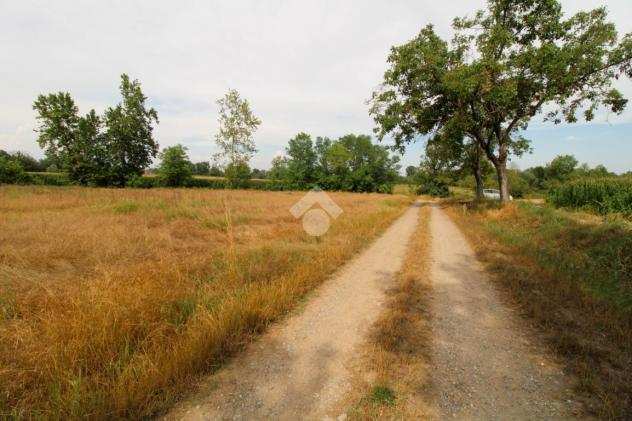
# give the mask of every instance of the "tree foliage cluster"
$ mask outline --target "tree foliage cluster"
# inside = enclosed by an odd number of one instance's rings
[[[290,139],[286,148],[284,157],[276,157],[272,162],[272,167],[268,173],[268,178],[281,180],[291,188],[298,189],[317,187],[327,190],[339,190],[361,192],[392,192],[393,183],[398,180],[399,164],[399,157],[391,154],[387,148],[373,143],[370,136],[349,134],[334,140],[324,137],[318,137],[313,141],[311,135],[304,133],[299,133],[294,138]]]
[[[632,76],[632,33],[619,38],[613,24],[608,22],[606,8],[579,12],[569,17],[565,16],[558,0],[488,0],[486,9],[478,12],[472,18],[455,18],[453,25],[455,35],[450,42],[441,38],[431,25],[426,26],[413,40],[391,49],[383,83],[371,99],[371,110],[379,138],[392,137],[400,149],[424,135],[430,136],[429,146],[437,145],[443,159],[471,167],[473,175],[478,182],[477,163],[484,158],[494,166],[503,202],[509,199],[508,161],[512,155],[521,155],[530,149],[529,142],[521,135],[533,117],[543,112],[545,120],[555,123],[577,121],[580,113],[588,121],[592,120],[597,109],[602,106],[615,113],[621,113],[628,102],[612,85],[613,80],[622,76]]]
[[[144,169],[148,167],[158,152],[158,145],[153,136],[154,125],[158,123],[157,112],[152,108],[148,108],[139,82],[123,74],[121,78],[120,89],[122,100],[118,105],[108,108],[103,115],[97,115],[94,109],[82,116],[70,94],[63,92],[39,96],[32,106],[37,113],[38,127],[38,142],[45,151],[47,158],[68,175],[71,181],[79,184],[103,186],[107,185],[124,186],[131,178],[140,176]]]
[[[589,179],[609,177],[616,178],[615,174],[611,172],[603,165],[598,165],[592,168],[586,163],[579,165],[577,159],[572,155],[558,155],[546,165],[536,166],[522,170],[510,167],[506,170],[511,187],[510,193],[514,197],[519,198],[531,194],[545,194],[554,189],[567,183],[580,179]],[[446,184],[473,189],[477,183],[469,172],[440,167],[432,172],[433,177]],[[497,184],[496,175],[491,165],[485,162],[482,172],[483,187],[488,188]],[[428,159],[426,158],[422,163],[421,167],[411,167],[410,172],[415,173],[422,168],[428,168]]]

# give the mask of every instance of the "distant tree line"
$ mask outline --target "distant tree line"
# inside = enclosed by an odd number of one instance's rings
[[[268,174],[268,178],[282,181],[292,188],[299,189],[310,187],[317,187],[328,190],[340,190],[360,192],[391,192],[393,185],[398,179],[398,173],[400,168],[398,156],[391,155],[386,147],[374,144],[370,136],[349,134],[334,140],[324,137],[318,137],[313,141],[311,135],[301,132],[289,141],[285,151],[285,156],[275,157],[272,162],[272,166]]]
[[[340,190],[362,192],[391,192],[394,183],[399,179],[399,157],[391,155],[386,147],[374,144],[370,136],[350,134],[335,140],[318,136],[313,143],[311,136],[305,133],[299,133],[289,141],[285,151],[285,156],[273,158],[272,167],[269,171],[255,169],[251,170],[243,160],[239,165],[227,166],[234,171],[244,171],[241,175],[232,174],[232,184],[235,180],[254,179],[267,179],[274,185],[275,189],[300,190],[318,187],[327,190]],[[193,175],[223,176],[230,180],[225,172],[207,162],[190,163],[186,148],[182,145],[176,145],[164,149],[159,156],[161,161],[155,173],[165,186],[185,186],[190,184]]]

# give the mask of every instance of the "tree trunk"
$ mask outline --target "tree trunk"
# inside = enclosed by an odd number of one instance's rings
[[[500,199],[502,203],[506,203],[510,201],[509,185],[508,180],[506,164],[506,161],[500,161],[497,166],[495,165],[497,173],[500,193]]]
[[[483,189],[484,189],[482,173],[480,165],[480,160],[474,168],[473,171],[476,183],[476,199],[478,200],[482,200],[483,198]]]
[[[484,189],[482,172],[481,165],[481,152],[479,144],[475,145],[476,149],[473,159],[472,165],[472,169],[476,184],[476,200],[482,200],[484,196],[483,195],[483,189]]]

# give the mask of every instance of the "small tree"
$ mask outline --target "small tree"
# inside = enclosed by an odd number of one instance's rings
[[[271,164],[271,168],[267,174],[267,178],[273,180],[277,181],[281,181],[287,179],[288,162],[287,158],[280,156],[275,156],[272,160]]]
[[[229,172],[226,167],[226,177],[230,179],[231,174],[244,174],[243,167],[248,168],[248,163],[256,151],[253,135],[261,122],[253,113],[247,100],[241,98],[237,90],[229,90],[225,96],[217,101],[219,108],[219,129],[215,137],[215,142],[219,150],[214,156],[215,160],[223,165],[233,167]]]
[[[519,135],[526,128],[532,117],[541,112],[544,105],[551,105],[545,119],[558,123],[563,119],[571,123],[577,121],[576,113],[582,109],[586,120],[591,120],[598,106],[603,105],[617,113],[621,113],[627,102],[617,90],[611,87],[613,79],[623,74],[632,77],[632,33],[619,40],[614,25],[606,22],[606,8],[578,13],[565,20],[558,0],[488,0],[488,10],[478,12],[472,19],[454,19],[455,36],[450,44],[437,35],[432,26],[425,27],[414,40],[392,49],[388,60],[390,67],[384,75],[384,85],[373,95],[371,113],[376,121],[379,138],[391,134],[399,146],[449,126],[479,145],[496,170],[502,201],[509,200],[507,162],[511,154],[520,154],[528,150],[528,141]]]
[[[204,161],[202,162],[198,162],[194,164],[193,165],[193,174],[198,175],[210,175],[210,166],[209,162]]]
[[[192,165],[186,153],[187,148],[179,144],[177,145],[165,148],[160,154],[161,163],[158,169],[158,174],[163,184],[172,187],[184,186],[192,179]]]
[[[230,186],[234,188],[244,188],[248,187],[248,183],[251,177],[251,172],[249,167],[247,163],[240,161],[236,161],[238,162],[228,164],[225,168],[224,175],[229,182]]]
[[[562,182],[568,180],[577,166],[578,162],[576,158],[572,155],[559,155],[550,162],[547,166],[547,174],[548,178]]]

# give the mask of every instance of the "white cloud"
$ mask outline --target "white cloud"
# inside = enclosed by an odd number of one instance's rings
[[[230,88],[236,88],[250,101],[255,112],[264,121],[255,137],[260,151],[254,164],[267,167],[274,154],[298,131],[333,137],[350,132],[370,133],[373,126],[365,102],[382,77],[389,48],[410,39],[426,24],[433,23],[441,35],[449,37],[452,17],[471,13],[484,5],[484,0],[454,0],[447,3],[428,0],[401,0],[392,2],[357,0],[341,1],[325,0],[314,2],[283,0],[255,1],[131,1],[81,2],[62,0],[52,2],[25,0],[3,2],[0,17],[0,44],[2,48],[0,116],[0,149],[21,149],[40,155],[34,134],[35,120],[31,105],[37,94],[63,90],[71,92],[84,113],[94,106],[99,112],[118,100],[118,77],[123,71],[141,80],[145,92],[159,112],[160,124],[156,132],[161,147],[184,142],[194,160],[207,159],[213,152],[212,135],[217,128],[215,100]],[[628,0],[609,1],[611,17],[621,32],[632,32],[632,18]],[[603,1],[585,0],[580,3],[568,0],[563,3],[570,10],[600,6]],[[404,165],[417,164],[419,152],[415,147],[403,161]],[[610,122],[632,122],[632,114],[628,111],[623,117],[609,118]],[[632,96],[632,85],[628,81],[619,83],[626,94]]]

